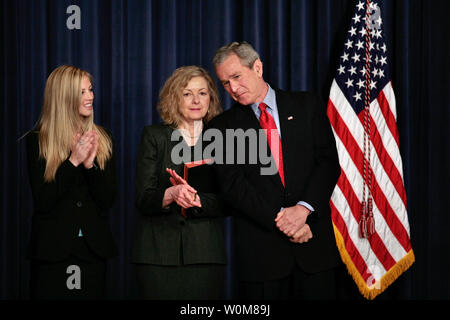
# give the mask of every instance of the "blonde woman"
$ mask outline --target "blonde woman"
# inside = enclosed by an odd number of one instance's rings
[[[204,124],[222,111],[215,84],[207,71],[197,66],[186,66],[176,69],[161,89],[158,110],[164,123],[147,126],[143,130],[137,163],[136,186],[136,204],[139,214],[136,238],[131,259],[136,265],[137,277],[143,299],[217,299],[221,297],[226,259],[221,218],[223,212],[211,166],[205,165],[197,168],[197,172],[186,181],[182,180],[184,163],[196,160],[203,160],[202,155],[194,152],[196,146],[201,151],[207,144],[201,139]],[[174,147],[184,146],[182,153],[183,162],[176,159],[178,152],[173,153]],[[172,134],[180,133],[175,141],[171,140]],[[195,181],[195,185],[189,185],[190,181]],[[181,213],[184,208],[186,216]]]
[[[115,174],[111,136],[101,127],[95,124],[93,107],[94,97],[91,74],[74,66],[60,66],[51,73],[46,83],[42,111],[36,127],[26,136],[28,169],[34,205],[29,253],[31,260],[31,299],[99,299],[104,297],[106,263],[106,259],[115,256],[117,251],[108,223],[108,210],[112,207],[115,194]]]

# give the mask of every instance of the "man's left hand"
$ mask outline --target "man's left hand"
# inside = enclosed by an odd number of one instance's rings
[[[296,243],[304,243],[309,241],[313,236],[312,232],[308,224],[305,223],[304,227],[299,230],[294,236],[290,238],[290,241]]]

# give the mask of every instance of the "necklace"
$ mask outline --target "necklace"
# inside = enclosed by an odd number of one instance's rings
[[[181,128],[177,129],[179,130],[188,146],[192,146],[195,145],[199,138],[201,134],[201,131],[196,134],[192,135],[190,133],[188,130]]]

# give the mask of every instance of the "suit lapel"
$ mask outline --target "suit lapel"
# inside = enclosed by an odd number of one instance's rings
[[[242,116],[241,120],[244,125],[245,128],[252,128],[259,129],[261,128],[259,122],[250,106],[245,106],[238,104],[237,107],[241,111],[242,115]]]
[[[289,187],[290,167],[296,163],[295,159],[299,159],[301,150],[295,150],[296,133],[299,131],[299,127],[302,126],[301,121],[298,116],[298,111],[288,93],[275,89],[276,93],[277,106],[278,110],[281,135],[282,145],[285,185]]]
[[[288,96],[283,91],[276,90],[276,96],[280,127],[282,142],[283,152],[284,154],[284,150],[285,144],[288,145],[289,137],[292,135],[295,129],[295,123],[299,120],[294,117],[293,107],[291,102]]]

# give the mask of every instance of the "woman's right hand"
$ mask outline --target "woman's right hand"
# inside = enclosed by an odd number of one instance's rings
[[[182,178],[177,174],[175,170],[167,168],[166,167],[166,172],[168,172],[169,173],[171,177],[169,179],[172,184],[172,185],[176,186],[174,185],[184,184],[188,184],[187,181]]]
[[[77,133],[74,138],[72,146],[71,154],[68,160],[76,167],[84,161],[88,156],[93,146],[93,140],[94,138],[86,133],[82,135]]]

